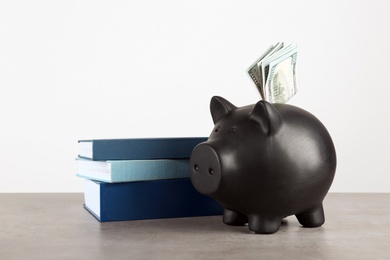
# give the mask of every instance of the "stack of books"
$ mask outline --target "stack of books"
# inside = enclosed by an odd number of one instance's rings
[[[206,137],[197,137],[193,138],[156,138],[79,140],[78,171],[77,176],[85,178],[85,188],[84,192],[85,202],[84,207],[101,222],[166,218],[221,215],[223,211],[222,206],[211,198],[198,193],[191,184],[189,169],[189,158],[194,147],[201,142],[206,141]]]

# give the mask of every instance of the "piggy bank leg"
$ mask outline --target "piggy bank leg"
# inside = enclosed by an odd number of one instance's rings
[[[282,218],[264,216],[254,215],[250,215],[248,219],[248,225],[250,230],[256,232],[254,233],[263,234],[271,234],[277,232],[280,228],[282,220]]]
[[[248,218],[244,215],[240,213],[228,209],[224,209],[223,218],[223,222],[228,225],[237,226],[244,226],[247,222],[248,224]]]
[[[325,220],[322,202],[321,204],[314,207],[308,210],[298,214],[296,214],[296,216],[300,224],[305,227],[318,227],[323,225],[325,221]]]

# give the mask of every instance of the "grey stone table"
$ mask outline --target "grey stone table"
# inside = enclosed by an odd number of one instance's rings
[[[278,233],[271,235],[257,235],[248,231],[248,227],[235,227],[223,225],[221,216],[100,223],[83,208],[83,194],[52,194],[0,194],[0,259],[390,259],[390,194],[328,194],[324,202],[326,221],[324,226],[312,229],[302,228],[294,217],[287,217]]]

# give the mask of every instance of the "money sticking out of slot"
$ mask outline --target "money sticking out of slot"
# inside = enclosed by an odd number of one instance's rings
[[[289,44],[287,45],[282,42],[279,42],[271,46],[248,68],[248,73],[258,89],[262,98],[271,103],[285,103],[295,95],[297,91],[296,68],[296,64],[298,48],[296,44]]]

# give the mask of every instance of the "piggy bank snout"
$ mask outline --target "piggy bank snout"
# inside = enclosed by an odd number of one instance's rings
[[[195,147],[191,155],[190,162],[190,170],[191,180],[194,186],[197,191],[203,194],[210,195],[216,192],[218,189],[221,178],[221,169],[219,157],[217,152],[213,147],[206,143],[202,143]]]

